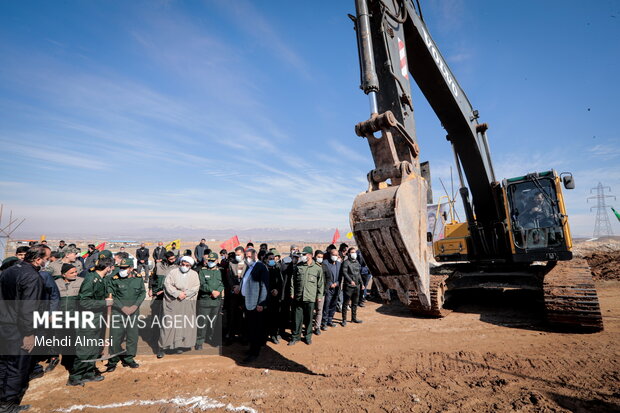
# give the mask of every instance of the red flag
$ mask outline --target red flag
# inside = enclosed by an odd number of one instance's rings
[[[238,237],[235,234],[235,236],[226,241],[219,245],[221,249],[225,249],[230,252],[232,250],[240,244]]]
[[[333,236],[331,244],[336,244],[340,238],[340,234],[338,229],[337,228]]]
[[[96,246],[96,250],[101,251],[105,250],[105,248],[106,242],[103,242]]]

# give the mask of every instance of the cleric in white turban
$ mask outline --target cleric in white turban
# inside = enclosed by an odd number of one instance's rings
[[[200,284],[199,277],[197,273],[191,269],[194,264],[194,258],[185,256],[180,259],[179,267],[172,270],[165,278],[164,285],[163,317],[161,321],[161,331],[159,339],[159,347],[164,350],[175,350],[179,354],[195,345],[197,332],[196,323],[196,302]]]

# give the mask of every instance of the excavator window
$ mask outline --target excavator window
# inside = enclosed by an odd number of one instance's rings
[[[563,244],[563,230],[559,211],[557,198],[552,180],[548,179],[533,178],[522,182],[511,184],[508,188],[508,194],[514,241],[517,247],[523,249],[539,249],[557,246]]]

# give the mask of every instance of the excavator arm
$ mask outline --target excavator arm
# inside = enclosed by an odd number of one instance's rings
[[[410,75],[414,79],[441,121],[453,146],[461,180],[461,190],[472,237],[488,254],[491,249],[483,241],[491,236],[501,220],[500,210],[496,205],[493,188],[495,179],[486,138],[486,125],[477,123],[478,117],[435,44],[417,9],[410,0],[356,0],[356,16],[351,16],[355,23],[361,74],[361,89],[370,97],[370,119],[356,125],[356,134],[368,140],[375,166],[368,174],[369,189],[356,197],[350,216],[351,225],[356,239],[382,291],[395,290],[401,300],[423,312],[430,312],[433,306],[427,247],[426,216],[427,195],[430,182],[420,162],[411,94]],[[462,164],[473,198],[471,205],[460,166]]]

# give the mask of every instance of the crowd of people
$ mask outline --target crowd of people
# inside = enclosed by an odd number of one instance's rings
[[[203,345],[218,346],[238,342],[249,347],[242,364],[254,363],[267,340],[277,344],[287,340],[289,347],[302,341],[310,346],[314,337],[336,326],[363,322],[358,316],[358,307],[364,307],[372,275],[356,247],[329,245],[324,251],[292,245],[284,256],[263,242],[257,250],[252,243],[228,250],[212,251],[203,239],[194,249],[181,252],[174,243],[168,250],[161,241],[151,253],[144,243],[136,250],[135,259],[122,247],[118,252],[100,251],[91,243],[85,255],[74,245],[61,241],[54,252],[45,242],[18,247],[14,256],[5,259],[0,268],[0,333],[3,347],[0,362],[0,412],[24,410],[20,404],[29,382],[62,364],[69,372],[68,386],[80,386],[105,379],[103,373],[113,372],[119,363],[127,368],[139,368],[135,358],[138,346],[140,309],[146,297],[150,298],[149,321],[159,320],[153,346],[159,359],[168,354],[203,349]],[[70,353],[51,345],[44,354],[31,355],[35,342],[36,330],[24,306],[11,306],[12,301],[42,302],[46,311],[89,311],[102,317],[117,317],[125,321],[111,325],[100,322],[93,326],[83,326],[62,331],[82,340]],[[160,323],[167,317],[203,321],[199,323]],[[103,372],[96,367],[96,361],[108,360]],[[108,343],[108,354],[102,354]]]

